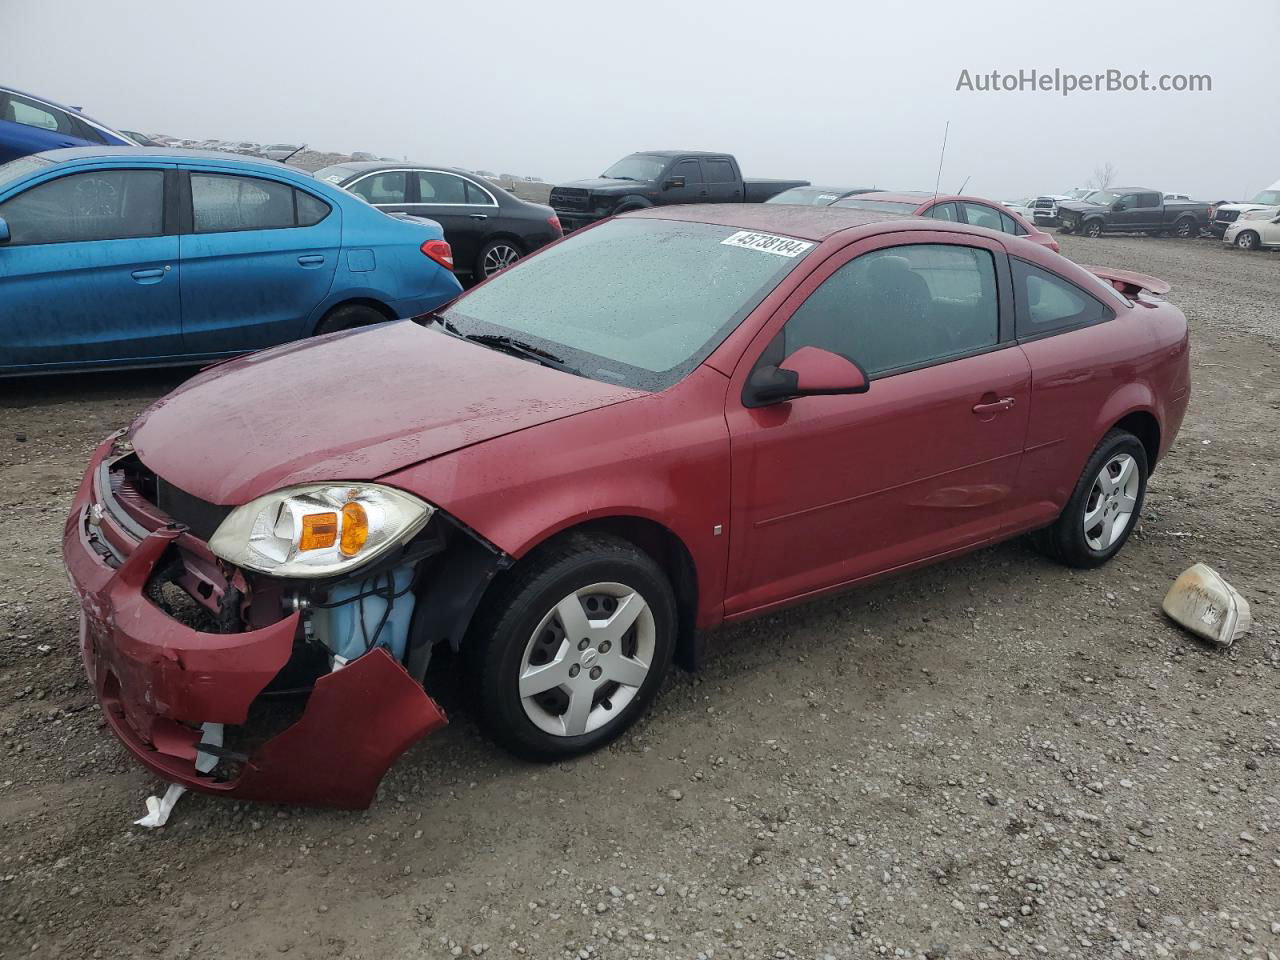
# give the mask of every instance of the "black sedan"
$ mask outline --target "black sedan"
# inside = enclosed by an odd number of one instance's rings
[[[852,188],[845,186],[820,186],[806,185],[785,190],[768,199],[765,203],[776,204],[826,206],[846,197],[876,191],[875,187],[859,188]]]
[[[522,200],[474,174],[458,168],[386,161],[340,163],[316,171],[314,176],[354,193],[384,211],[428,218],[439,222],[453,251],[455,273],[482,281],[522,257],[562,236],[561,224],[552,208]]]

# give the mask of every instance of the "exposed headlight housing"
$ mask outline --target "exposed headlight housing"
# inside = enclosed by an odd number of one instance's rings
[[[412,538],[423,528],[436,510],[433,506],[405,492],[381,485],[362,483],[307,484],[281,489],[236,508],[225,518],[209,541],[209,549],[217,556],[235,565],[276,576],[307,578],[329,577],[362,566]]]

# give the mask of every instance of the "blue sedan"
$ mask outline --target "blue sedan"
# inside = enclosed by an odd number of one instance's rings
[[[0,85],[0,163],[45,150],[82,145],[139,145],[136,139],[85,116],[78,108],[64,106],[34,95]]]
[[[285,165],[188,150],[96,147],[55,150],[0,165],[0,375],[205,362],[313,335],[427,312],[457,296],[461,288],[451,271],[452,257],[439,225],[430,220],[391,217],[354,195]]]

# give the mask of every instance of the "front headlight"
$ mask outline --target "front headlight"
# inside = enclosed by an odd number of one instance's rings
[[[394,488],[364,483],[303,484],[270,493],[232,510],[209,540],[209,549],[220,558],[241,567],[282,577],[327,577],[361,566],[416,535],[426,524],[436,509],[432,505]]]

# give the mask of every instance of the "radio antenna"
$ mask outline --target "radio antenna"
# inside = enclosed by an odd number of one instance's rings
[[[949,130],[949,119],[944,129],[944,134],[940,156],[938,171],[935,186],[934,198],[936,201],[939,191],[940,179],[945,156],[945,152]]]
[[[965,178],[965,179],[957,191],[958,194],[964,194],[964,189],[967,184],[969,179],[971,179],[971,174],[970,176]]]

